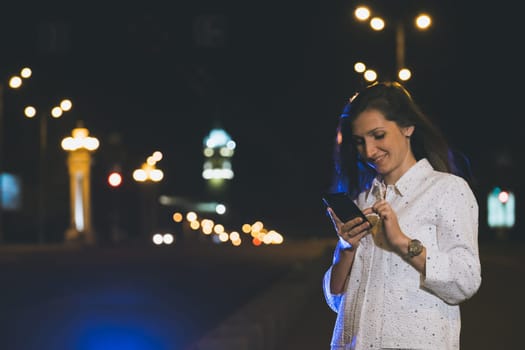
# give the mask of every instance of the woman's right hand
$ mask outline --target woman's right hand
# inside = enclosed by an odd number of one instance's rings
[[[340,243],[343,249],[349,249],[353,250],[359,245],[359,241],[367,234],[369,233],[370,224],[359,217],[352,219],[347,222],[342,222],[331,208],[327,208],[327,211],[333,224],[340,241]]]

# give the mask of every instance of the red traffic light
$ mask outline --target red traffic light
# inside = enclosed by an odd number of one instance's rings
[[[501,203],[505,204],[509,199],[509,192],[507,191],[502,191],[498,194],[498,198]]]
[[[122,177],[120,173],[116,172],[111,172],[108,176],[108,184],[112,187],[117,187],[121,185],[122,183]]]

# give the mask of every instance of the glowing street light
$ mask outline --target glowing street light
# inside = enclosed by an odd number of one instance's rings
[[[67,230],[65,236],[66,242],[75,242],[91,244],[95,244],[95,237],[92,226],[91,215],[90,176],[91,158],[91,153],[98,149],[99,145],[99,139],[89,136],[89,131],[80,125],[72,131],[72,135],[63,139],[61,143],[62,149],[68,152],[68,167],[70,178],[70,226]]]
[[[360,74],[362,74],[364,79],[369,82],[373,82],[377,80],[377,75],[376,71],[367,67],[365,63],[361,62],[356,62],[354,65],[354,71]]]
[[[399,19],[395,21],[396,57],[396,67],[398,78],[403,81],[409,80],[412,74],[408,67],[405,66],[406,46],[406,39],[404,22]],[[381,17],[375,16],[369,8],[365,6],[359,6],[354,10],[354,15],[357,20],[363,22],[368,22],[372,30],[377,31],[381,31],[385,29],[388,23]],[[421,31],[427,30],[432,24],[432,19],[430,15],[426,13],[419,13],[414,19],[414,27]]]
[[[139,183],[146,184],[143,187],[142,214],[143,234],[150,234],[153,229],[153,226],[156,222],[156,186],[152,186],[153,184],[157,184],[163,179],[164,175],[163,171],[157,168],[156,163],[163,159],[163,155],[160,151],[156,151],[147,158],[146,162],[143,163],[139,169],[135,169],[133,173],[133,179]]]
[[[163,179],[164,175],[162,171],[156,167],[156,163],[161,160],[163,156],[160,151],[155,151],[152,155],[147,158],[146,162],[142,164],[141,168],[134,170],[133,175],[133,179],[138,182],[147,182],[145,181],[159,182]]]
[[[4,150],[3,146],[4,136],[4,114],[5,94],[4,96],[5,89],[3,77],[0,80],[0,243],[2,243],[4,239],[3,230],[3,212],[5,203],[4,198],[4,183],[3,181],[4,177],[3,160]],[[32,75],[32,71],[29,67],[25,67],[20,70],[19,75],[12,76],[7,80],[8,84],[7,86],[11,89],[19,89],[23,84],[24,79],[29,79]]]
[[[47,183],[46,179],[47,149],[47,123],[48,115],[45,113],[38,113],[36,108],[32,105],[24,107],[24,114],[27,118],[32,119],[38,115],[39,121],[40,140],[39,155],[39,182],[38,217],[38,235],[39,243],[44,243],[45,233],[45,209],[46,205],[45,201],[45,190]],[[63,113],[71,110],[73,105],[70,99],[63,99],[58,105],[54,106],[50,109],[49,114],[53,119],[57,119],[61,117]]]

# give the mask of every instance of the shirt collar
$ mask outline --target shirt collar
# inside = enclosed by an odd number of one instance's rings
[[[394,185],[393,184],[395,190],[399,195],[403,196],[412,188],[420,183],[420,180],[428,176],[433,170],[433,168],[426,158],[422,158],[406,171]],[[384,182],[382,176],[378,175],[373,179],[370,190],[367,194],[366,199],[370,194],[375,195],[376,199],[383,198],[387,187]],[[377,195],[381,192],[382,196]]]
[[[433,168],[426,158],[419,159],[419,161],[406,171],[396,183],[395,186],[397,191],[402,195],[406,194],[412,187],[418,186],[422,179],[429,176],[433,170]]]

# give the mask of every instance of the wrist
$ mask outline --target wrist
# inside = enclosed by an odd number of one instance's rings
[[[406,260],[410,260],[422,254],[425,248],[420,240],[416,239],[407,238],[407,239],[399,252],[399,254],[402,258]]]
[[[400,239],[394,244],[395,250],[397,254],[404,258],[408,255],[408,249],[410,242],[412,239],[411,238],[404,235],[402,235],[404,236]]]
[[[355,250],[355,246],[350,243],[346,241],[340,237],[339,240],[338,245],[340,250],[345,251],[353,251]]]

